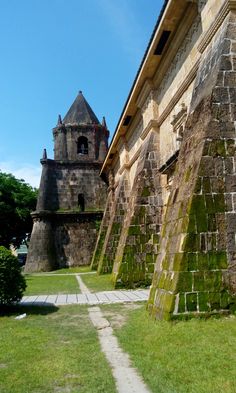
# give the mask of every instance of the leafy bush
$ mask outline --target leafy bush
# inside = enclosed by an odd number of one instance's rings
[[[30,215],[31,211],[35,210],[37,198],[37,191],[22,180],[16,179],[13,175],[0,172],[0,244],[8,248],[12,244],[15,246],[19,247],[22,242],[32,230],[32,219]]]
[[[9,250],[2,246],[0,246],[0,306],[5,305],[9,305],[14,302],[21,300],[23,293],[26,288],[26,283],[25,279],[21,273],[21,270],[17,258]]]

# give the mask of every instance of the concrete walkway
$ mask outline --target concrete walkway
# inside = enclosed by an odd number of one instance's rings
[[[117,290],[92,293],[90,291],[84,283],[81,277],[82,273],[76,274],[76,276],[81,293],[77,294],[40,295],[36,296],[24,296],[20,303],[26,305],[38,305],[45,306],[54,305],[56,306],[74,304],[81,304],[90,306],[88,309],[90,319],[92,323],[97,330],[101,348],[105,355],[110,365],[118,393],[151,393],[147,387],[135,368],[132,365],[128,354],[123,351],[120,347],[118,341],[108,320],[104,316],[101,310],[98,306],[100,304],[107,304],[148,301],[149,289],[127,290]]]
[[[104,316],[101,310],[98,306],[90,306],[88,309],[90,319],[92,323],[97,330],[101,348],[106,357],[109,364],[110,364],[113,376],[115,380],[117,391],[119,393],[150,393],[150,391],[147,387],[135,368],[132,365],[128,354],[124,352],[120,346],[111,326],[108,320]],[[138,290],[136,291],[113,291],[103,292],[104,296],[110,297],[109,303],[115,303],[127,301],[139,301],[146,300],[149,291]],[[78,274],[77,278],[82,294],[88,298],[92,303],[88,304],[99,304],[93,301],[104,303],[104,298],[98,296],[101,293],[92,294],[89,289],[84,283],[81,277]]]
[[[140,289],[136,290],[123,290],[105,291],[101,292],[93,293],[88,292],[80,294],[69,294],[47,295],[24,296],[19,304],[30,305],[57,305],[82,304],[91,305],[108,304],[119,303],[134,302],[147,301],[148,299],[149,289],[145,289],[141,290]]]

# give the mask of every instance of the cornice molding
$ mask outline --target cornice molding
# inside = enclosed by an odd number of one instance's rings
[[[167,106],[161,114],[157,121],[157,124],[160,128],[160,126],[165,120],[179,101],[184,93],[195,78],[199,67],[200,61],[200,59],[198,59],[183,82],[180,86],[179,88],[172,98]]]
[[[143,146],[140,146],[133,156],[127,163],[123,164],[121,168],[120,167],[119,171],[120,176],[125,170],[129,170],[134,163],[139,157],[141,151],[141,147]]]
[[[154,129],[155,131],[159,131],[159,124],[157,120],[153,119],[149,121],[149,122],[142,132],[140,136],[141,139],[144,140],[150,131]]]
[[[206,48],[209,44],[216,33],[217,31],[220,27],[228,14],[231,10],[236,10],[236,0],[226,0],[226,1],[221,8],[215,20],[209,28],[202,39],[198,46],[199,53],[203,53]]]
[[[136,101],[136,104],[138,108],[142,108],[145,101],[150,93],[154,88],[154,84],[152,80],[150,79],[146,79]]]

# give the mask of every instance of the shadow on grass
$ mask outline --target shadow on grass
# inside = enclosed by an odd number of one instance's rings
[[[25,313],[28,315],[45,315],[57,312],[60,309],[53,304],[48,303],[45,305],[14,305],[4,306],[0,305],[0,316],[14,316],[20,315]]]

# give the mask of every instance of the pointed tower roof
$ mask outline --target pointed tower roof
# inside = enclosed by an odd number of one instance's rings
[[[70,123],[71,124],[100,124],[99,121],[88,103],[84,97],[81,90],[79,93],[69,110],[63,120],[63,123],[66,124]]]

